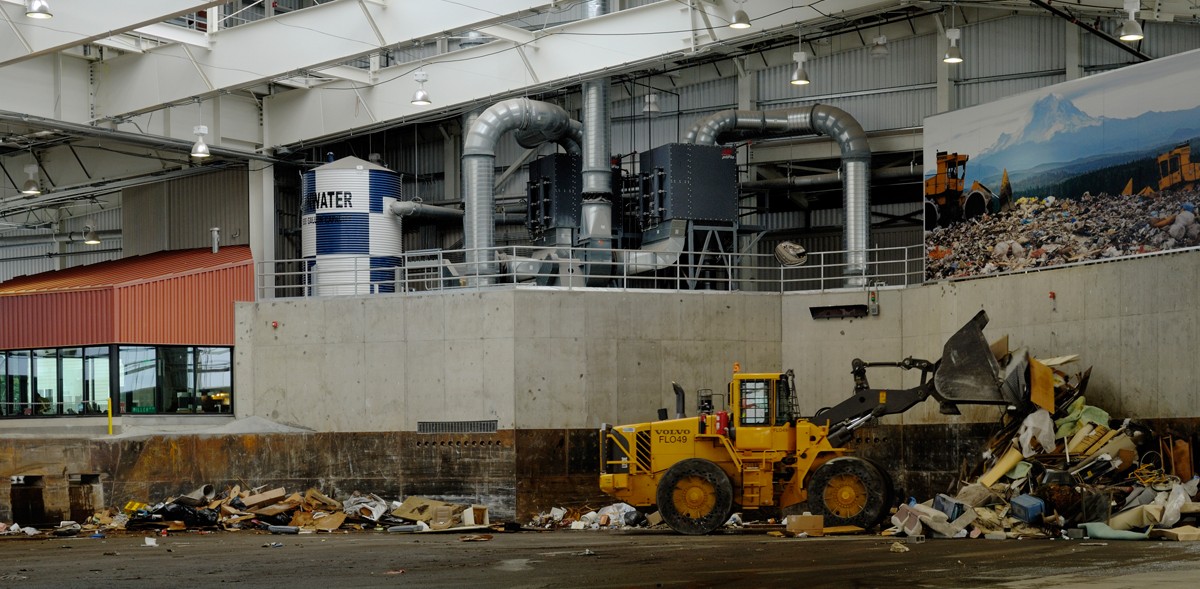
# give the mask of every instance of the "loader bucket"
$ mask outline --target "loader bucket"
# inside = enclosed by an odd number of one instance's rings
[[[1019,386],[1002,386],[1006,376],[1012,378],[1012,374],[1002,374],[1000,367],[981,331],[988,322],[986,312],[981,310],[949,339],[944,346],[942,359],[934,376],[933,396],[941,402],[943,413],[957,413],[955,406],[960,404],[1011,405],[1021,406],[1025,403],[1019,398],[1023,393]]]

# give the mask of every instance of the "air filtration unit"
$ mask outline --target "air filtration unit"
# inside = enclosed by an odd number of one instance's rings
[[[353,157],[347,157],[303,173],[302,186],[302,256],[306,259],[308,294],[319,296],[364,294],[395,291],[395,269],[403,252],[401,219],[391,213],[391,204],[401,199],[401,176],[381,166]]]

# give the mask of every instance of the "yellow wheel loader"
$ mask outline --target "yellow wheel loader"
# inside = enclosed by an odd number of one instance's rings
[[[707,534],[721,527],[733,511],[777,510],[806,503],[809,511],[822,516],[827,526],[853,525],[871,529],[886,516],[893,500],[891,478],[883,466],[852,455],[845,446],[855,430],[882,415],[900,414],[930,397],[940,401],[942,413],[957,414],[959,404],[1026,405],[1021,379],[1025,363],[1012,361],[1003,372],[981,333],[989,318],[982,310],[946,342],[941,360],[934,362],[910,358],[895,362],[852,361],[854,391],[848,399],[803,418],[797,413],[794,371],[779,373],[740,373],[736,368],[724,398],[728,409],[714,410],[712,391],[700,391],[697,417],[684,417],[684,390],[675,383],[676,417],[670,420],[661,409],[658,421],[627,425],[603,425],[600,430],[600,487],[605,493],[638,508],[659,510],[664,522],[681,534]],[[873,366],[920,370],[921,384],[911,389],[871,389],[865,371]]]

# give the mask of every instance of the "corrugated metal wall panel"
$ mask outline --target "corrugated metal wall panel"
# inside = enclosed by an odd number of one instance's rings
[[[105,238],[99,246],[93,246],[77,242],[60,244],[61,251],[72,254],[61,258],[61,268],[68,268],[87,265],[121,258],[123,238]],[[72,218],[63,222],[63,231],[83,232],[86,226],[90,225],[98,231],[117,230],[121,229],[122,211],[120,206],[104,210],[92,212],[86,215]],[[95,252],[95,250],[117,250],[111,251]]]
[[[956,105],[960,109],[985,103],[1066,81],[1065,73],[1045,76],[1002,80],[956,85],[955,94]]]
[[[168,181],[168,216],[166,220],[170,233],[168,240],[169,249],[187,249],[211,246],[211,227],[220,227],[220,245],[249,245],[249,216],[248,173],[245,169],[218,172]]]
[[[168,249],[168,228],[165,223],[168,208],[167,199],[167,182],[127,188],[122,190],[121,224],[124,255],[132,256],[145,254]]]
[[[221,227],[221,245],[244,245],[249,243],[248,174],[245,169],[222,171],[122,190],[122,202],[123,256],[140,255],[168,249],[184,249],[211,246],[210,227]]]
[[[936,37],[931,34],[888,42],[890,55],[882,59],[872,59],[869,55],[870,46],[818,57],[809,56],[805,66],[812,83],[806,87],[799,87],[789,84],[795,64],[787,63],[757,71],[760,102],[770,104],[779,101],[804,101],[807,97],[905,87],[936,82],[936,60],[928,58],[936,53]]]
[[[962,37],[959,43],[965,58],[964,62],[950,68],[952,78],[967,79],[1035,72],[1064,70],[1066,63],[1066,54],[1064,48],[1067,26],[1074,26],[1059,18],[1027,15],[1017,15],[959,27]]]
[[[718,110],[735,107],[737,103],[737,83],[736,70],[727,64],[730,69],[729,77],[699,83],[681,87],[674,91],[678,94],[679,108],[685,112],[709,109]]]
[[[7,296],[0,296],[0,317],[4,317],[4,328],[0,330],[0,349],[30,348],[98,344],[110,342],[113,338],[113,288]]]
[[[1155,58],[1163,57],[1200,48],[1200,27],[1176,23],[1143,22],[1144,40],[1132,46]],[[1105,71],[1141,62],[1138,58],[1092,35],[1084,34],[1082,38],[1082,53],[1081,64],[1087,72]],[[1120,26],[1120,21],[1115,19],[1106,19],[1100,23],[1099,29],[1115,36]]]
[[[209,270],[181,276],[171,276],[138,284],[117,288],[114,299],[116,331],[115,343],[199,345],[234,345],[234,301],[254,301],[254,280],[252,263],[244,263],[232,267]]]
[[[901,91],[821,99],[819,103],[837,107],[851,114],[867,132],[892,129],[919,127],[923,125],[924,118],[936,113],[936,88],[931,87]],[[819,101],[805,101],[783,102],[771,105],[769,109],[783,109],[810,106]]]
[[[14,277],[31,275],[56,269],[56,259],[45,256],[53,246],[46,244],[31,245],[5,248],[2,251],[4,259],[0,260],[0,284]]]

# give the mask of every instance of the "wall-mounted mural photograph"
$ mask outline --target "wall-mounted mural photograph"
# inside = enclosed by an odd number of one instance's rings
[[[1194,51],[1060,84],[990,103],[930,117],[925,120],[925,235],[927,279],[975,276],[1200,246],[1200,228],[1194,209],[1200,202],[1200,53]]]

